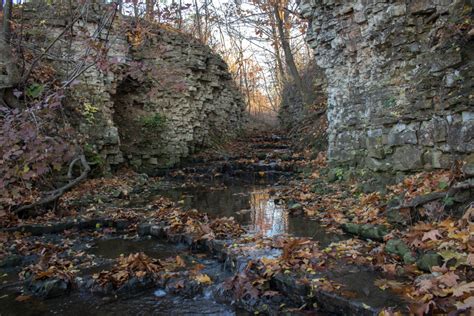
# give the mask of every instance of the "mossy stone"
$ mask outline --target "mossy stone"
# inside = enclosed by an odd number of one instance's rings
[[[435,253],[428,253],[423,255],[418,259],[416,263],[418,268],[419,269],[423,271],[430,272],[433,266],[441,266],[442,262],[442,258],[439,254]]]
[[[365,224],[367,225],[362,225],[360,229],[360,236],[367,239],[379,240],[383,240],[383,238],[387,233],[388,232],[386,227],[382,225],[375,225]]]
[[[342,229],[347,232],[351,234],[357,235],[360,233],[361,225],[354,223],[346,223],[342,225]]]
[[[392,239],[386,242],[385,251],[390,254],[393,254],[398,255],[401,257],[405,257],[406,254],[410,254],[411,252],[410,248],[402,240],[398,239]]]
[[[403,260],[405,264],[412,264],[416,262],[416,258],[410,253],[412,252],[408,252],[403,255]]]

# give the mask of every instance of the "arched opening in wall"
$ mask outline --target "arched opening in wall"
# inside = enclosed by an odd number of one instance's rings
[[[126,161],[137,170],[141,170],[157,163],[156,155],[159,150],[161,125],[164,124],[163,118],[157,113],[147,108],[146,104],[149,99],[147,85],[139,82],[130,77],[126,77],[117,85],[116,92],[111,97],[114,104],[113,111],[114,109],[113,117],[114,123],[117,127],[121,143],[120,148]]]

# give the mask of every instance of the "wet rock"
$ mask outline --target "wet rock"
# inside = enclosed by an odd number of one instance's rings
[[[22,256],[16,255],[9,255],[9,256],[2,260],[0,260],[0,268],[8,268],[20,265],[21,264],[23,260]]]
[[[140,236],[143,236],[150,235],[152,224],[144,223],[140,224],[139,224],[137,228],[137,231]]]
[[[166,291],[170,293],[177,294],[186,297],[191,298],[203,293],[203,285],[196,281],[185,278],[177,278],[169,281],[166,285]]]
[[[304,303],[306,297],[309,293],[309,287],[301,283],[296,282],[294,276],[287,275],[280,273],[274,277],[271,281],[273,287],[279,290],[284,293],[288,293],[288,295],[293,300],[297,302]]]
[[[71,283],[67,281],[61,279],[57,279],[35,280],[31,279],[26,285],[26,290],[33,295],[38,297],[45,298],[51,298],[61,296],[66,294],[70,291]]]
[[[443,261],[441,256],[439,254],[435,253],[426,253],[428,254],[423,254],[416,262],[418,269],[423,270],[421,271],[431,272],[432,267],[435,266],[441,266]]]
[[[114,221],[114,227],[118,230],[124,230],[129,227],[130,223],[126,220],[122,219],[121,219]]]
[[[126,294],[138,292],[155,286],[156,284],[155,280],[151,278],[147,277],[141,278],[134,277],[129,280],[116,291],[117,294]]]

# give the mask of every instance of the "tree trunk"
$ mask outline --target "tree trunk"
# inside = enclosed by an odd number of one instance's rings
[[[178,29],[181,30],[182,28],[183,19],[182,16],[182,0],[179,0],[178,6],[179,4],[178,13]]]
[[[203,39],[205,44],[208,44],[209,39],[210,35],[209,24],[209,15],[208,0],[204,0],[204,28],[203,33],[204,37]]]
[[[194,0],[195,12],[195,25],[197,30],[198,38],[202,41],[203,38],[202,34],[201,17],[199,9],[199,5],[197,1],[198,0]]]
[[[275,56],[277,68],[277,85],[280,90],[285,79],[285,73],[282,60],[281,59],[281,52],[280,45],[276,28],[274,15],[270,11],[269,13],[269,17],[271,28],[273,45],[275,50]]]
[[[0,39],[9,45],[10,41],[11,33],[10,23],[12,11],[12,0],[6,0],[4,9],[4,11],[2,7],[3,15],[2,26],[2,30]]]
[[[121,15],[123,12],[123,0],[117,0],[117,10]]]
[[[10,26],[13,1],[11,0],[7,0],[2,9],[3,15],[2,28],[0,34],[0,104],[10,107],[17,107],[18,105],[17,99],[13,96],[13,88],[19,83],[20,75],[12,53],[12,49],[10,44],[11,30]]]
[[[146,11],[145,12],[145,17],[148,21],[152,21],[154,18],[154,0],[146,0],[145,6]]]
[[[139,10],[138,3],[134,2],[133,3],[133,7],[134,15],[136,22],[138,22],[139,16]]]
[[[289,70],[290,74],[294,81],[303,101],[304,105],[309,105],[309,99],[305,89],[300,75],[297,68],[291,49],[288,39],[285,33],[284,25],[280,10],[278,4],[273,4],[275,19],[279,37],[280,37],[280,41],[283,51],[286,63]]]

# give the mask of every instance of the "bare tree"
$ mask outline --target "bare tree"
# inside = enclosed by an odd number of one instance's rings
[[[307,93],[303,84],[302,79],[297,68],[288,38],[287,31],[286,33],[285,28],[284,15],[284,11],[282,5],[274,1],[273,6],[273,10],[276,24],[280,41],[284,54],[286,63],[289,70],[291,76],[300,94],[304,104],[308,104],[309,102]]]
[[[146,0],[145,3],[145,17],[148,21],[152,21],[154,19],[155,1],[153,0]]]
[[[7,0],[2,8],[2,28],[0,34],[0,102],[3,106],[14,107],[19,106],[13,94],[13,89],[19,82],[20,76],[16,62],[12,53],[12,48],[10,44],[11,36],[11,20],[13,1],[11,0]]]

